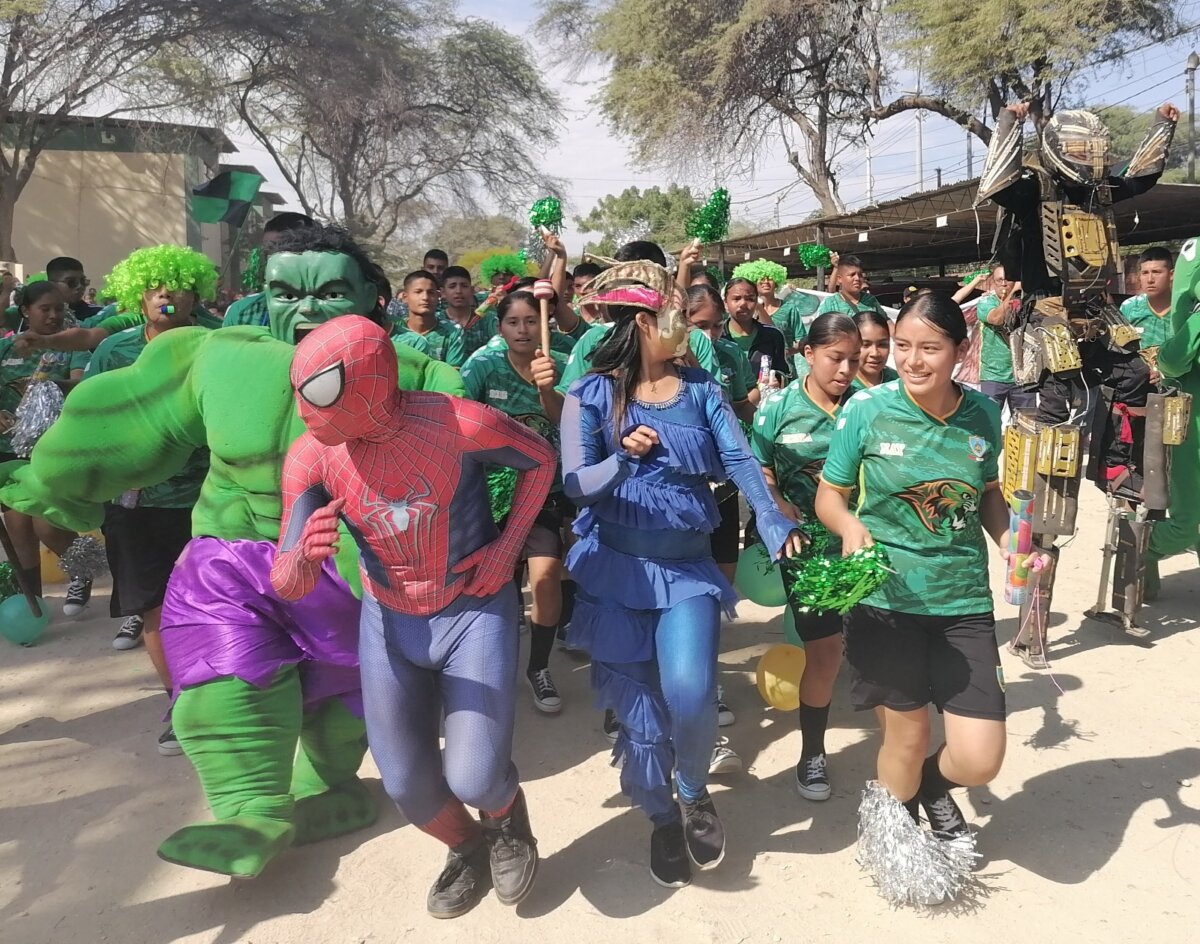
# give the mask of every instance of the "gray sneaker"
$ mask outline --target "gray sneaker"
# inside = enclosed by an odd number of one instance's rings
[[[123,651],[135,648],[141,643],[144,625],[143,616],[136,615],[125,618],[111,644],[114,649]]]

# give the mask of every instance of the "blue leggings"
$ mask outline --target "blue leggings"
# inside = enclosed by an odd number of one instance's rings
[[[664,701],[669,722],[667,732],[673,749],[675,769],[675,786],[681,801],[690,802],[699,798],[706,789],[712,752],[718,726],[716,674],[720,625],[720,602],[715,596],[703,595],[684,600],[667,610],[659,611],[654,632],[655,659],[651,661],[611,665],[612,669],[639,682]],[[679,814],[668,785],[655,785],[648,791],[638,791],[643,810],[657,826],[677,820]],[[625,733],[636,743],[641,732],[627,728]],[[634,719],[620,719],[624,725]]]
[[[364,596],[359,647],[365,716],[370,749],[378,764],[386,791],[412,825],[423,826],[431,821],[453,796],[472,807],[491,812],[504,809],[515,796],[520,780],[511,756],[515,708],[515,684],[519,644],[515,592],[510,584],[488,599],[463,595],[441,612],[423,617],[392,612],[369,596]],[[445,752],[439,752],[439,722],[445,713]]]

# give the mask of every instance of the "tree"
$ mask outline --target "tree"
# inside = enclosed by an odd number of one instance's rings
[[[13,259],[12,232],[16,204],[48,143],[61,133],[71,117],[107,104],[97,117],[135,116],[153,110],[159,113],[200,104],[195,89],[163,83],[163,71],[172,68],[170,53],[177,44],[200,36],[213,38],[256,29],[245,3],[234,0],[90,0],[3,0],[0,4],[0,44],[4,60],[0,70],[0,127],[4,130],[0,155],[0,257]]]
[[[987,142],[991,133],[975,116],[984,102],[994,119],[1010,101],[1025,100],[1031,102],[1031,115],[1040,128],[1062,100],[1085,89],[1076,87],[1087,73],[1107,64],[1118,64],[1137,41],[1158,41],[1170,36],[1177,23],[1171,0],[977,0],[968,4],[948,4],[941,0],[896,0],[873,41],[869,79],[873,101],[866,115],[878,121],[907,110],[920,109],[935,112],[958,122]],[[919,94],[905,94],[884,103],[890,85],[885,63],[897,53],[921,63],[922,77],[930,91]],[[881,35],[899,36],[899,43],[890,52],[879,43]]]
[[[555,28],[572,57],[588,52],[611,67],[596,99],[610,124],[634,141],[638,159],[675,170],[712,172],[714,160],[724,173],[751,170],[771,137],[783,137],[789,162],[828,214],[842,210],[835,170],[838,154],[861,139],[868,99],[867,64],[880,0],[550,0],[543,6],[542,26]]]
[[[311,0],[308,13],[274,43],[239,45],[224,65],[238,116],[271,156],[309,214],[343,223],[358,237],[377,247],[389,243],[401,228],[414,229],[433,214],[452,209],[474,211],[481,192],[503,207],[517,205],[554,186],[538,169],[538,155],[552,144],[562,113],[557,99],[543,82],[523,41],[486,22],[456,19],[447,3],[395,0]]]
[[[495,214],[491,215],[458,215],[441,219],[432,228],[418,237],[406,240],[394,247],[393,252],[403,269],[414,269],[420,265],[428,248],[439,248],[446,251],[453,264],[468,255],[499,246],[520,247],[528,235],[530,227],[509,216]]]
[[[687,244],[686,226],[699,201],[689,187],[673,184],[664,190],[657,186],[642,190],[632,186],[618,194],[602,197],[587,215],[574,220],[583,233],[599,233],[601,238],[586,245],[584,251],[610,257],[621,244],[634,238],[648,239],[673,252]],[[733,220],[730,225],[730,236],[752,232],[759,227],[747,220]]]

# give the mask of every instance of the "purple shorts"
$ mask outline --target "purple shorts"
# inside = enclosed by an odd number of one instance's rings
[[[195,537],[188,543],[172,571],[163,606],[161,637],[175,691],[230,676],[264,688],[283,665],[299,664],[306,709],[332,696],[342,696],[348,707],[361,718],[362,709],[357,649],[361,603],[327,560],[314,591],[295,603],[281,599],[271,587],[270,576],[276,544],[266,541],[228,541],[211,537]]]

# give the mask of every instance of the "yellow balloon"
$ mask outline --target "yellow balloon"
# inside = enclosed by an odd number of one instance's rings
[[[759,660],[756,672],[757,687],[761,696],[769,707],[790,711],[798,709],[800,702],[800,683],[806,662],[805,650],[789,644],[779,644],[768,649]]]

